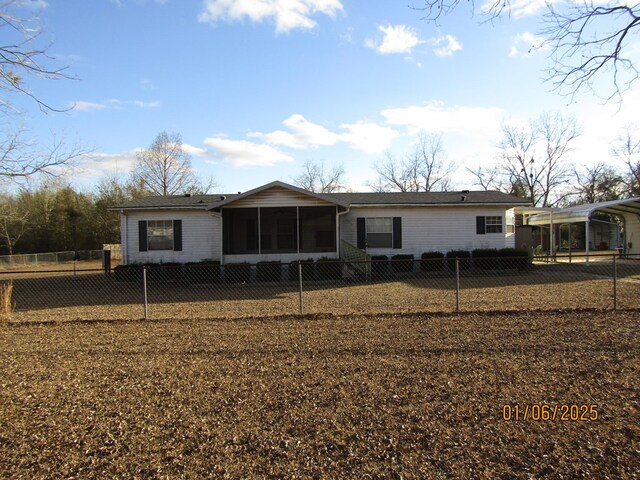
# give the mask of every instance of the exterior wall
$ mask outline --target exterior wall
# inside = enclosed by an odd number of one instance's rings
[[[208,259],[221,260],[221,218],[205,211],[167,210],[133,212],[124,214],[122,224],[122,241],[125,246],[123,254],[123,264],[172,262],[183,263]],[[182,220],[182,251],[160,250],[141,252],[139,250],[138,224],[139,220]]]
[[[637,215],[629,214],[625,214],[625,236],[624,240],[625,244],[625,253],[634,254],[640,254],[640,219]],[[629,243],[631,243],[631,247],[629,247]]]
[[[225,205],[224,208],[253,207],[285,207],[308,206],[331,206],[332,204],[317,198],[299,193],[294,191],[279,187],[273,187]]]
[[[419,259],[421,254],[428,251],[439,251],[445,253],[451,250],[471,250],[479,248],[515,248],[515,233],[506,234],[506,213],[514,210],[502,207],[480,206],[442,207],[438,206],[426,207],[352,207],[348,213],[340,217],[340,238],[352,244],[357,245],[356,217],[402,217],[402,249],[388,249],[371,248],[366,251],[372,255],[381,255],[412,254]],[[476,234],[476,216],[503,216],[503,234]]]

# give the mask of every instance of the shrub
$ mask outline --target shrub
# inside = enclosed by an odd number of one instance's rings
[[[224,265],[224,277],[226,283],[246,283],[250,281],[251,269],[251,265],[245,262],[243,263],[230,263]]]
[[[319,280],[330,280],[341,279],[343,271],[344,263],[342,260],[326,258],[319,258],[316,263],[316,275]]]
[[[296,261],[289,263],[288,268],[288,277],[289,281],[299,282],[299,264],[301,264],[302,276],[303,281],[311,281],[315,279],[315,265],[313,259],[305,259],[307,260]]]
[[[149,264],[145,265],[147,272],[147,281],[165,281],[180,280],[182,277],[182,264],[172,262],[167,263],[155,264]]]
[[[216,283],[220,282],[220,261],[205,260],[200,262],[190,262],[185,265],[185,277],[192,283],[199,284],[212,283]]]
[[[452,250],[446,253],[447,265],[450,270],[455,271],[456,257],[459,261],[459,270],[465,270],[469,268],[471,263],[470,259],[472,254],[468,251],[460,250]]]
[[[500,268],[500,264],[499,253],[497,249],[476,249],[472,251],[473,264],[476,268],[484,270],[494,270]]]
[[[281,281],[282,271],[282,266],[280,261],[263,261],[257,263],[256,270],[256,281],[261,282],[268,282]]]
[[[501,266],[505,269],[512,269],[525,270],[531,267],[532,260],[528,251],[514,248],[504,248],[498,251],[501,258]]]
[[[389,263],[387,255],[372,255],[371,258],[371,274],[375,276],[380,276],[385,275],[388,271],[388,265]]]
[[[115,281],[120,282],[131,282],[140,281],[142,278],[142,266],[138,265],[118,265],[113,269]]]
[[[429,252],[422,253],[420,265],[422,271],[442,271],[444,268],[444,259],[445,255],[441,252],[437,251],[433,251]]]
[[[391,268],[393,272],[413,272],[414,255],[410,254],[399,254],[391,257]]]

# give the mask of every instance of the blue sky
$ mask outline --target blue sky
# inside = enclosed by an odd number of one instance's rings
[[[584,92],[573,102],[553,91],[543,80],[548,51],[530,47],[539,42],[541,0],[519,0],[510,18],[486,24],[464,5],[434,26],[405,1],[293,0],[63,0],[22,0],[25,10],[39,15],[43,31],[41,41],[53,43],[48,52],[55,57],[54,65],[66,65],[74,80],[30,80],[28,86],[34,94],[56,108],[74,108],[68,112],[43,114],[31,101],[15,100],[26,112],[25,123],[33,136],[44,142],[52,133],[95,150],[92,156],[81,161],[68,181],[88,190],[106,173],[124,178],[133,165],[136,149],[148,147],[159,132],[180,133],[197,172],[204,177],[214,175],[224,192],[244,191],[277,179],[290,182],[306,160],[324,161],[326,165],[343,164],[349,188],[365,191],[376,176],[374,166],[387,152],[402,157],[421,132],[442,133],[448,160],[457,166],[454,183],[458,188],[474,188],[464,166],[490,165],[496,161],[496,147],[502,122],[525,122],[549,111],[575,115],[584,132],[572,155],[578,165],[609,160],[609,144],[636,115],[640,102],[639,89],[627,93],[621,106]]]

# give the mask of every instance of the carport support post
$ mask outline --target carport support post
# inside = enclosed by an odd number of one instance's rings
[[[459,260],[456,256],[455,262],[456,280],[456,313],[458,313],[459,315],[460,309],[460,287],[459,266]]]
[[[613,309],[617,311],[617,269],[616,256],[614,253],[613,258]]]
[[[303,315],[304,306],[303,299],[303,291],[302,270],[302,263],[300,260],[298,263],[299,286],[299,310],[300,315]]]
[[[147,286],[147,274],[146,266],[144,266],[142,272],[143,285],[144,299],[144,319],[147,320],[148,318],[148,307]]]

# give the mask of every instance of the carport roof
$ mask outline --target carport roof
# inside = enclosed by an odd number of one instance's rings
[[[596,213],[600,213],[618,215],[633,214],[640,215],[640,198],[628,198],[630,199],[615,200],[603,202],[587,204],[541,212],[530,216],[528,220],[528,225],[549,225],[553,220],[553,224],[564,223],[574,223],[587,221]]]

